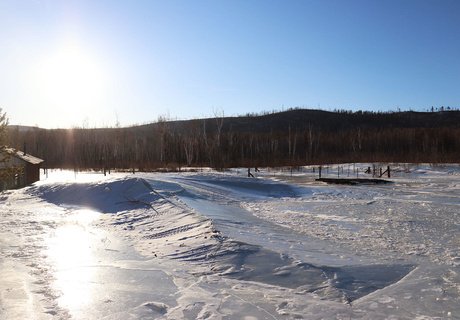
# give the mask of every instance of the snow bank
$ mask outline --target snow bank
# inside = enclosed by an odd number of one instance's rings
[[[40,197],[46,201],[57,205],[68,206],[88,207],[103,213],[117,213],[117,212],[150,207],[150,204],[157,200],[160,196],[154,192],[144,180],[139,178],[126,178],[119,180],[109,180],[102,182],[80,183],[61,183],[43,184],[30,188],[28,192],[32,195]]]
[[[203,246],[211,247],[219,243],[215,239],[217,234],[213,229],[211,221],[194,213],[170,196],[172,191],[168,189],[168,185],[157,186],[160,192],[156,191],[145,179],[125,177],[121,179],[114,179],[101,182],[83,183],[58,183],[44,184],[33,187],[27,191],[32,195],[37,196],[48,202],[65,207],[83,207],[114,215],[102,219],[113,228],[124,231],[126,236],[134,242],[138,250],[146,256],[166,256],[184,254],[188,252],[200,251]]]

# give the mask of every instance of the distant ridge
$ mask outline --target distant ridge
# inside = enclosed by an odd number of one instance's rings
[[[222,131],[250,132],[259,133],[274,131],[283,131],[289,129],[304,129],[309,126],[319,127],[323,130],[329,131],[346,130],[358,127],[367,128],[423,128],[460,127],[460,111],[455,110],[428,112],[412,111],[390,112],[356,111],[328,111],[313,109],[291,109],[291,110],[261,114],[236,116],[218,118],[223,120]],[[88,128],[88,130],[119,129],[137,129],[145,130],[166,123],[178,129],[184,126],[215,123],[217,117],[210,117],[187,120],[168,120],[153,122],[146,124],[134,125],[118,128],[110,127]],[[35,126],[7,125],[10,131],[17,130],[21,132],[33,130],[68,130],[63,128],[57,129],[46,129]],[[212,131],[214,126],[207,128]]]
[[[460,127],[460,111],[416,112],[417,111],[390,112],[386,113],[365,111],[337,111],[339,112],[308,109],[295,109],[291,110],[261,115],[250,116],[224,117],[222,128],[223,132],[233,131],[237,132],[256,133],[266,133],[272,131],[286,131],[289,127],[293,130],[299,130],[307,128],[311,126],[327,131],[334,131],[347,130],[359,127],[364,128],[430,128],[453,127]],[[165,121],[169,124],[179,128],[186,124],[215,123],[216,118],[207,118],[203,119],[183,120]],[[147,128],[157,126],[158,122],[134,127]],[[211,131],[213,126],[208,126]]]
[[[36,126],[32,126],[14,125],[8,125],[8,130],[11,132],[17,131],[21,132],[25,132],[33,130],[40,129],[40,128]]]

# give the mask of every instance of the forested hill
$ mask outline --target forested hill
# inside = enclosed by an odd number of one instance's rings
[[[460,162],[460,111],[375,113],[371,112],[330,112],[318,110],[296,109],[287,111],[256,116],[222,117],[182,121],[161,121],[150,124],[123,128],[75,129],[48,129],[31,128],[24,131],[14,127],[10,128],[11,145],[21,150],[26,143],[28,152],[45,159],[47,167],[94,169],[102,167],[152,169],[161,167],[206,166],[221,168],[236,166],[270,166],[349,162],[381,161],[406,162]]]
[[[293,129],[302,129],[309,126],[313,126],[329,132],[354,129],[358,127],[379,129],[390,128],[430,128],[453,127],[460,127],[460,111],[426,112],[413,112],[415,111],[381,113],[361,111],[354,112],[348,111],[342,111],[332,112],[320,110],[302,109],[294,109],[294,110],[251,116],[227,117],[224,118],[222,129],[225,132],[231,131],[249,133],[247,132],[260,133],[264,133],[272,131],[286,131],[290,127]],[[212,123],[216,121],[216,118],[180,121],[169,122],[179,128],[183,126],[186,128],[192,123],[209,122],[211,131],[216,127]],[[158,122],[146,125],[140,126],[145,128],[157,126]]]

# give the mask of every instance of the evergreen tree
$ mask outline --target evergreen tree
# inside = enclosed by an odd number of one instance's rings
[[[0,191],[8,187],[9,182],[15,173],[14,169],[8,167],[7,163],[10,159],[10,155],[5,149],[7,145],[7,131],[8,119],[6,113],[0,107]]]

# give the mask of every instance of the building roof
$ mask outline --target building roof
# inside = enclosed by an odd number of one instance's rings
[[[19,159],[29,163],[32,164],[39,164],[43,162],[44,162],[44,160],[33,156],[22,151],[11,148],[5,147],[3,150],[7,152],[9,154]]]

